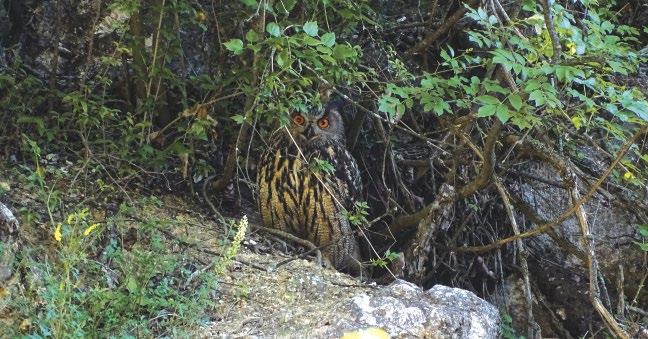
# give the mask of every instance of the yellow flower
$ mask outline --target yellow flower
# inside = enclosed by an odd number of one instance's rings
[[[577,116],[573,116],[571,119],[572,124],[573,124],[576,129],[580,129],[580,128],[582,125],[583,119],[581,117]]]
[[[198,11],[196,14],[196,20],[200,22],[202,22],[206,20],[207,19],[207,15],[203,12],[202,11]]]
[[[384,330],[380,328],[373,327],[367,329],[346,333],[340,339],[387,339],[391,336]]]
[[[68,214],[67,220],[67,224],[70,225],[71,225],[74,219],[74,214],[70,214],[69,216]]]
[[[44,178],[45,174],[45,170],[39,166],[37,164],[37,168],[35,172],[36,175],[41,178]]]
[[[94,224],[93,224],[84,230],[83,234],[84,236],[88,236],[91,232],[99,226],[100,225],[96,223]]]
[[[623,176],[624,179],[628,181],[634,179],[635,177],[633,173],[631,172],[625,172]]]
[[[21,331],[26,331],[30,329],[32,324],[30,319],[23,319],[20,324],[19,327]]]
[[[60,222],[59,225],[58,223],[54,232],[54,239],[59,242],[62,240],[62,236],[61,229],[62,225]]]

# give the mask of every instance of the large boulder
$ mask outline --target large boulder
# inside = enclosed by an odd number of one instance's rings
[[[426,291],[412,284],[402,280],[398,280],[390,285],[367,293],[361,293],[340,306],[330,317],[330,325],[321,327],[315,333],[328,337],[334,336],[346,331],[359,328],[375,327],[383,329],[392,336],[404,338],[497,338],[499,331],[499,315],[496,308],[473,293],[465,290],[437,285]]]
[[[218,319],[205,328],[202,335],[211,336],[306,337],[340,337],[346,333],[370,329],[399,338],[497,338],[499,333],[499,314],[496,308],[471,292],[461,289],[437,285],[426,291],[406,281],[397,280],[388,286],[378,286],[361,283],[348,276],[327,269],[323,269],[307,261],[297,260],[272,272],[266,272],[246,266],[234,267],[233,271],[224,278],[219,299],[223,307],[218,313]],[[243,253],[255,262],[259,262],[257,255]]]
[[[587,264],[581,241],[581,232],[577,219],[573,217],[554,227],[555,233],[554,239],[545,234],[525,241],[530,253],[529,262],[531,280],[535,282],[534,297],[543,303],[545,307],[534,306],[535,319],[541,324],[543,336],[564,336],[568,333],[575,336],[583,335],[589,331],[592,321],[601,323],[598,315],[591,305]],[[634,192],[629,188],[621,192],[612,185],[604,185],[584,206],[601,273],[605,280],[605,289],[601,289],[601,297],[611,310],[616,311],[610,306],[617,305],[618,296],[622,294],[619,288],[619,273],[623,270],[623,295],[634,296],[639,287],[644,272],[641,266],[644,254],[634,242],[640,240],[637,225],[645,214],[646,198],[629,196]],[[528,178],[539,178],[544,180],[525,180],[514,189],[524,202],[533,208],[538,217],[544,220],[553,220],[572,206],[569,195],[562,185],[560,175],[549,165],[531,161],[523,170]],[[590,183],[600,176],[609,164],[593,150],[583,148],[580,168],[586,169],[587,173],[580,172],[576,183],[582,196],[591,186],[581,178],[587,177]],[[513,317],[513,322],[520,331],[525,327],[525,312],[516,312],[511,310],[515,305],[508,305],[509,312]],[[643,304],[647,301],[645,293],[638,304]],[[507,303],[522,299],[508,297]],[[617,190],[611,195],[607,190]],[[529,228],[536,226],[528,224]]]

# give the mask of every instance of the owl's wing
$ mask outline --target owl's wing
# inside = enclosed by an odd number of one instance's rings
[[[345,198],[343,202],[345,208],[349,211],[353,211],[355,202],[362,200],[362,183],[359,169],[357,163],[349,151],[344,148],[338,152],[334,160],[335,175],[347,192],[344,196]]]

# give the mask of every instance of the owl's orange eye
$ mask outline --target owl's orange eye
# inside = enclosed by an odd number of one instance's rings
[[[298,114],[293,117],[293,122],[298,125],[303,125],[305,122],[305,118],[301,115]]]
[[[318,126],[321,128],[328,128],[329,126],[329,122],[328,118],[323,118],[319,120],[318,121]]]

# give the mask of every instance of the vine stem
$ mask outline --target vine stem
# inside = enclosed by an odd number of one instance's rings
[[[617,156],[606,170],[590,188],[588,192],[581,198],[574,202],[572,206],[558,217],[551,221],[541,225],[536,228],[520,234],[501,239],[488,245],[468,247],[460,247],[454,249],[459,252],[465,252],[480,253],[492,250],[519,239],[527,238],[539,235],[545,233],[555,226],[570,218],[577,210],[582,205],[588,201],[608,177],[623,158],[629,149],[640,136],[648,132],[648,124],[639,129],[622,147]]]
[[[552,57],[552,63],[556,63],[560,59],[561,55],[561,47],[558,35],[554,25],[553,18],[552,6],[550,2],[551,0],[541,0],[545,21],[545,25],[549,33],[554,53]]]
[[[594,241],[591,233],[584,207],[581,203],[575,211],[581,231],[581,242],[584,250],[587,256],[587,264],[589,275],[589,296],[594,307],[609,328],[617,337],[625,339],[630,337],[621,327],[610,312],[606,308],[601,301],[598,280],[599,269],[595,251]],[[579,199],[576,176],[573,171],[569,170],[568,176],[572,184],[569,190],[571,201],[578,201]]]
[[[245,121],[240,128],[237,137],[228,154],[224,170],[222,175],[211,187],[213,192],[219,192],[223,190],[234,176],[238,159],[239,149],[243,147],[243,142],[248,140],[248,136],[251,125]],[[252,88],[258,87],[260,81],[260,77],[258,73],[258,65],[262,62],[262,57],[259,52],[255,52],[252,59],[252,73],[250,83]],[[265,10],[266,6],[263,6],[264,10],[258,14],[259,16],[254,24],[254,29],[260,36],[264,36],[264,31],[266,24],[266,14]],[[258,96],[250,94],[246,101],[244,111],[246,115],[250,113],[257,104]],[[266,0],[265,3],[269,5],[273,4],[275,0]]]
[[[424,52],[429,46],[437,40],[444,34],[452,28],[468,11],[468,7],[461,7],[447,19],[436,30],[431,33],[427,35],[417,44],[413,47],[406,51],[405,55],[410,56]],[[475,7],[479,4],[479,0],[470,0],[466,5],[470,7]]]
[[[517,252],[520,262],[523,278],[524,287],[523,287],[525,299],[527,304],[526,306],[528,329],[528,338],[541,338],[541,333],[540,328],[534,319],[533,308],[533,297],[531,289],[530,274],[527,260],[528,252],[522,240],[516,240]],[[514,209],[511,203],[508,192],[499,177],[495,176],[494,183],[501,197],[505,207],[507,215],[510,221],[512,229],[515,235],[520,235],[520,230],[515,216]]]

